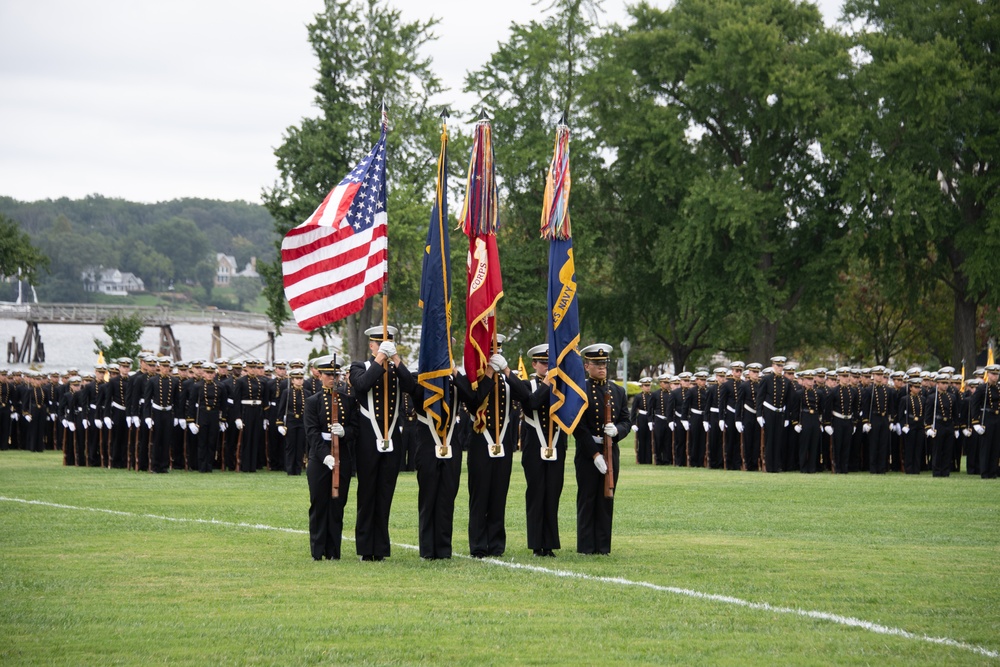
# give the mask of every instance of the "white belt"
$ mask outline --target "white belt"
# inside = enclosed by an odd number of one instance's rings
[[[785,407],[778,408],[766,401],[763,402],[764,407],[776,412],[783,412],[785,411]]]
[[[243,400],[240,402],[244,405],[261,405],[263,401],[259,400]]]
[[[709,411],[717,413],[719,412],[719,409],[717,407],[713,407],[709,409],[711,410]]]
[[[704,414],[702,410],[694,409],[693,408],[689,411],[694,414],[700,415]]]
[[[151,406],[155,409],[161,411],[169,411],[173,409],[172,406],[161,406],[154,402],[151,402]]]
[[[604,438],[604,436],[592,436],[595,443],[596,444],[603,444]]]
[[[332,439],[332,433],[328,432],[323,432],[322,431],[321,436],[324,441],[331,441]]]
[[[732,405],[727,405],[727,410],[735,414],[736,412],[736,410],[734,406]]]
[[[744,404],[744,410],[754,414],[756,414],[756,412],[755,408],[750,406],[746,404]]]
[[[848,420],[852,419],[852,415],[844,415],[838,412],[834,411],[832,411],[832,415],[837,418],[841,419]]]
[[[116,402],[112,401],[112,406],[117,409],[122,410],[126,410],[125,406],[121,405]]]
[[[638,410],[638,414],[645,415],[647,415],[649,411],[645,410]]]
[[[656,418],[666,420],[667,418],[667,416],[659,414],[655,414]]]

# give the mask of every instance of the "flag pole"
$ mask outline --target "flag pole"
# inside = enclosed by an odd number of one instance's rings
[[[384,391],[383,402],[383,449],[387,448],[385,442],[391,439],[389,431],[389,383],[390,379],[389,370],[389,356],[383,361],[384,377],[383,387]],[[383,331],[382,340],[388,340],[388,293],[389,289],[388,272],[388,264],[386,264],[385,278],[382,295],[382,327]],[[387,106],[384,98],[381,104],[381,121],[387,132]],[[386,254],[388,257],[388,234],[386,234]]]

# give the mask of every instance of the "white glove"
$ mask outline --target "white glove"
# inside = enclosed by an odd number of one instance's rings
[[[833,427],[829,425],[824,427],[824,432],[828,435],[832,436],[833,434]]]
[[[133,421],[133,417],[129,416],[126,416],[126,425],[129,429],[130,428],[134,426]]]
[[[931,429],[927,429],[926,433],[927,437],[931,438],[935,438],[937,433],[936,429],[930,428]]]
[[[224,432],[223,433],[227,430],[228,426],[226,422],[221,422],[219,426],[220,430],[220,432]]]
[[[801,433],[802,431],[802,426],[801,424],[797,424],[793,427],[796,433]]]
[[[720,430],[724,432],[726,428],[725,420],[720,419],[718,423],[719,425]]]
[[[113,424],[112,419],[109,417],[104,417],[103,421],[106,427],[106,428],[111,429]]]
[[[82,427],[86,430],[89,428],[89,420],[85,419],[82,419],[81,422]],[[26,419],[31,416],[29,415],[25,415]]]
[[[174,426],[176,427],[181,426],[182,422],[183,421],[179,418],[174,417]]]
[[[681,424],[685,431],[688,431],[690,428],[690,422],[686,420],[681,420]]]
[[[267,431],[269,424],[269,420],[265,419],[264,421],[263,419],[263,430]]]
[[[979,435],[983,435],[985,432],[985,427],[982,425],[975,425],[972,429]]]
[[[339,437],[344,437],[345,433],[345,430],[342,424],[338,422],[333,422],[331,425],[331,433]]]
[[[971,437],[972,431],[972,430],[967,428],[962,430],[962,433],[965,438]]]
[[[71,432],[75,432],[76,428],[76,427],[75,423],[69,421],[68,428]]]
[[[193,435],[197,435],[198,434],[200,429],[198,425],[193,422],[188,425],[188,427],[190,431]]]
[[[242,430],[244,425],[243,420],[238,418],[235,421],[236,428],[239,430]]]
[[[49,420],[53,422],[55,422],[57,418],[57,415],[53,413],[52,412],[49,416]]]
[[[852,435],[856,433],[857,428],[856,426],[852,426]]]
[[[505,359],[502,355],[498,354],[493,354],[489,360],[489,364],[496,372],[500,372],[504,371],[507,367],[507,363]]]
[[[954,432],[954,436],[956,439],[959,438],[960,432],[957,428]]]
[[[744,426],[742,422],[741,421],[737,421],[735,425],[737,431],[741,434],[744,432]]]
[[[653,422],[650,422],[646,425],[648,425],[648,430],[652,432],[654,428],[654,426]]]
[[[908,424],[904,426],[901,428],[902,434],[907,434],[910,432],[910,428]]]
[[[902,434],[901,433],[901,428],[900,424],[893,424],[892,427],[893,431],[895,432],[897,436]]]
[[[19,417],[18,413],[16,412],[12,412],[11,416],[13,421],[18,421]]]
[[[94,421],[94,425],[96,429],[101,430],[103,426],[103,422],[99,419],[95,419]]]
[[[675,431],[676,426],[675,422],[672,421],[667,424],[672,433],[673,432]]]
[[[277,427],[277,430],[281,436],[285,436],[287,432],[287,431],[286,427],[282,425]]]
[[[147,427],[147,428],[152,429],[153,427],[153,420],[150,416],[145,419],[145,423]]]
[[[604,434],[610,437],[617,437],[618,433],[616,425],[612,423],[606,423],[603,428]]]
[[[702,424],[703,424],[703,428],[706,433],[708,433],[710,429],[710,423],[706,421],[703,421]]]
[[[871,425],[870,423],[867,423],[863,424],[862,429],[864,433],[869,433],[871,430]]]
[[[382,342],[379,347],[379,352],[381,352],[388,358],[396,356],[397,352],[395,344],[391,341],[386,340]]]
[[[757,416],[757,421],[760,427],[762,428],[764,427],[764,423],[765,421],[763,416]]]
[[[32,417],[30,414],[26,413],[25,412],[24,419],[26,423],[31,423],[32,419]]]
[[[68,420],[64,419],[62,419],[61,422],[64,428],[68,428],[70,423]]]
[[[638,431],[639,430],[637,425],[633,424],[631,427],[631,429],[633,433],[637,433]]]
[[[786,419],[785,421],[784,419],[784,424],[783,424],[786,429],[789,426],[790,422],[790,421]]]
[[[334,457],[332,455],[328,455],[323,459],[323,464],[327,466],[332,471],[336,462]]]
[[[598,454],[594,459],[595,466],[602,475],[607,473],[608,467],[604,457],[602,454]]]

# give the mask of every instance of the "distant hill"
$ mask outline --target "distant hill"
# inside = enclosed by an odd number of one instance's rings
[[[88,301],[79,278],[81,271],[92,265],[132,272],[144,280],[149,290],[165,289],[169,285],[207,285],[205,299],[211,295],[209,264],[214,266],[216,253],[232,255],[242,267],[253,257],[268,263],[276,257],[274,220],[262,206],[241,201],[228,202],[193,198],[146,204],[94,195],[77,200],[67,198],[27,202],[0,195],[0,213],[14,220],[29,234],[33,243],[51,258],[50,272],[38,285],[39,298],[48,301]]]

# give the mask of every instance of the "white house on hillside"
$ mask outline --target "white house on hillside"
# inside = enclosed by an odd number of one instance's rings
[[[143,281],[131,272],[122,272],[117,269],[109,269],[90,267],[82,272],[81,279],[84,284],[85,291],[120,296],[125,296],[132,292],[141,292],[145,290]]]
[[[232,278],[236,276],[242,276],[254,278],[259,278],[260,276],[256,269],[256,257],[251,257],[249,262],[243,270],[239,272],[236,257],[222,253],[217,253],[217,271],[215,281],[215,286],[228,286]]]

